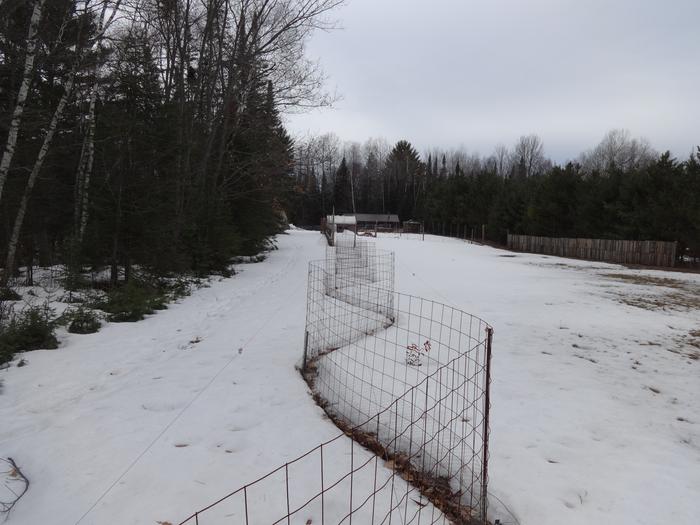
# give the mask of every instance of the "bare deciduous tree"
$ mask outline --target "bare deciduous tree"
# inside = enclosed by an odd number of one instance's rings
[[[43,7],[46,0],[36,0],[28,28],[24,68],[21,84],[17,95],[17,99],[13,113],[3,155],[0,161],[0,201],[2,197],[3,190],[16,148],[17,139],[18,133],[25,107],[29,90],[33,75],[37,44],[37,34],[39,23],[41,19]]]
[[[530,176],[534,174],[541,173],[547,165],[546,159],[544,155],[544,150],[541,138],[535,134],[529,134],[531,135],[521,136],[514,149],[512,156],[512,160],[514,164],[524,166],[525,176]]]
[[[494,150],[495,170],[498,176],[503,177],[507,176],[510,172],[511,168],[511,155],[509,149],[503,144],[500,143],[495,146]]]
[[[614,129],[609,131],[595,148],[584,153],[579,157],[579,161],[586,172],[597,171],[601,173],[606,173],[613,169],[627,170],[645,167],[658,156],[647,140],[643,138],[633,138],[628,130],[622,129]]]

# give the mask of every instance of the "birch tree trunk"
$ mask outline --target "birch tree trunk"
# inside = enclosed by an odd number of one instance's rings
[[[59,123],[73,91],[76,76],[85,50],[77,50],[77,56],[66,80],[63,94],[57,106],[26,184],[15,220],[8,245],[6,261],[4,272],[0,278],[0,286],[6,286],[8,281],[14,270],[18,244],[21,231],[32,191],[54,138]],[[122,0],[103,0],[100,27],[97,33],[86,47],[86,49],[96,42],[100,42],[104,35],[115,19]],[[103,23],[107,7],[111,4],[112,11],[106,23]],[[83,29],[81,22],[78,33],[79,37]],[[88,10],[88,3],[84,9]]]
[[[89,126],[87,136],[87,154],[84,166],[84,172],[82,178],[80,200],[80,221],[78,235],[78,242],[82,244],[83,239],[87,224],[88,218],[89,190],[90,181],[94,162],[94,142],[96,123],[95,111],[97,90],[97,79],[95,79],[93,89],[91,94],[89,110]]]
[[[4,152],[0,164],[0,199],[1,201],[4,186],[15,151],[16,147],[18,132],[21,122],[23,113],[33,74],[36,51],[37,38],[36,37],[43,7],[46,0],[37,0],[34,6],[30,22],[27,38],[27,45],[22,82],[17,97],[17,101],[14,109]]]
[[[92,68],[93,82],[90,94],[88,116],[89,122],[84,144],[81,155],[77,177],[77,183],[78,193],[76,201],[76,216],[78,243],[80,246],[83,240],[88,218],[89,190],[90,182],[94,161],[94,141],[96,130],[96,119],[95,112],[98,87],[99,83],[98,78],[99,70],[97,60]],[[101,11],[98,29],[98,37],[96,41],[96,49],[100,48],[102,41],[107,2],[105,2]]]
[[[0,285],[6,285],[14,269],[16,254],[21,230],[26,213],[28,202],[40,171],[55,135],[55,133],[68,101],[72,93],[77,70],[73,69],[70,74],[65,86],[65,89],[52,118],[46,135],[26,184],[15,220],[8,247],[4,273],[0,281]]]

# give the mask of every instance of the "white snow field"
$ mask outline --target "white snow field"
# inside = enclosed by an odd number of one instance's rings
[[[8,524],[138,524],[173,523],[340,433],[310,398],[308,388],[295,368],[302,354],[308,261],[325,256],[324,238],[317,233],[294,230],[278,238],[279,248],[263,263],[239,266],[239,275],[218,281],[139,323],[109,324],[94,335],[62,334],[60,349],[23,354],[29,365],[0,371],[0,457],[13,457],[32,482],[28,492],[9,516]],[[447,303],[483,318],[494,327],[490,473],[493,516],[514,524],[497,497],[510,509],[520,524],[698,524],[700,515],[700,275],[628,269],[614,265],[507,252],[440,237],[413,238],[379,237],[378,246],[396,252],[396,290]],[[342,463],[349,441],[344,438],[330,464]],[[223,508],[218,523],[242,523]]]
[[[397,289],[450,304],[484,318],[494,327],[489,491],[506,503],[521,524],[700,524],[700,285],[700,274],[632,270],[616,265],[509,252],[426,235],[425,242],[383,238],[382,248],[396,251]]]

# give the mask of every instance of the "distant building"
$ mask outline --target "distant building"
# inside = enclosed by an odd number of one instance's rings
[[[328,224],[334,224],[340,226],[355,226],[357,223],[355,215],[328,215],[326,220]]]
[[[330,231],[335,232],[341,232],[345,230],[356,232],[357,226],[356,217],[352,215],[328,215],[326,218],[326,224]]]
[[[402,233],[424,233],[424,226],[422,222],[413,219],[403,222]]]
[[[365,214],[359,213],[354,216],[356,220],[357,227],[361,229],[388,229],[394,231],[400,229],[400,221],[398,215],[394,214]]]
[[[389,231],[394,232],[400,230],[401,224],[398,215],[394,214],[348,214],[344,215],[328,215],[325,220],[325,227],[330,232],[341,232],[345,230],[353,231],[357,233],[360,230]]]

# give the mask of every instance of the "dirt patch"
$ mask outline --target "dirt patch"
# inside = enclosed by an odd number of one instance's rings
[[[700,309],[700,296],[687,294],[675,293],[670,293],[657,296],[623,296],[620,301],[631,306],[652,310],[673,310],[682,311]]]
[[[559,262],[555,263],[536,263],[526,263],[530,265],[543,268],[556,268],[572,270],[580,271],[601,270],[609,270],[609,267],[599,266],[592,266],[584,264],[579,265],[568,263],[563,263]]]
[[[603,266],[592,266],[583,264],[579,265],[572,264],[568,263],[554,263],[546,266],[552,266],[564,268],[568,269],[581,270],[607,270],[610,268]]]
[[[661,286],[671,288],[686,289],[689,287],[693,287],[692,283],[683,280],[645,275],[631,274],[604,273],[600,276],[608,278],[640,285],[646,285]]]
[[[693,361],[700,361],[700,330],[692,330],[686,335],[676,338],[676,341],[679,345],[679,349],[670,351],[681,355]]]
[[[645,275],[610,273],[601,273],[600,276],[613,280],[633,284],[642,287],[651,288],[650,293],[637,293],[632,290],[619,290],[618,293],[620,302],[632,306],[652,310],[670,310],[683,311],[700,309],[700,284],[677,279]]]

